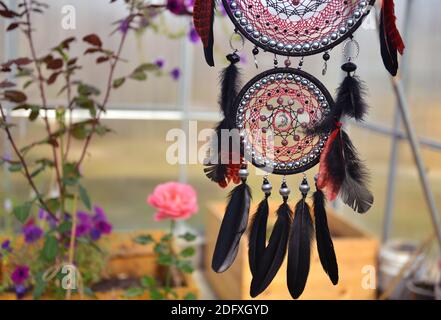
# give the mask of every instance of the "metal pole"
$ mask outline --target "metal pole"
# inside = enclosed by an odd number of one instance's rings
[[[384,243],[388,240],[392,231],[395,202],[396,181],[398,160],[399,146],[400,140],[397,135],[393,135],[391,149],[389,165],[386,203],[383,226],[382,241]],[[410,37],[409,35],[410,23],[412,15],[412,7],[413,1],[411,0],[406,2],[406,10],[403,31],[403,37],[406,44],[410,47]],[[401,62],[401,74],[404,90],[405,92],[408,88],[409,70],[409,55],[404,55],[404,56]],[[398,133],[401,123],[401,118],[398,104],[395,108],[393,123],[393,131]]]
[[[411,123],[411,119],[410,119],[408,102],[405,98],[404,90],[401,81],[395,78],[391,78],[391,82],[395,93],[397,97],[399,110],[402,118],[405,130],[407,132],[414,160],[416,164],[426,200],[430,211],[432,222],[437,238],[439,244],[439,248],[441,248],[441,219],[426,172],[424,162],[421,155],[421,152],[416,135],[415,130]]]

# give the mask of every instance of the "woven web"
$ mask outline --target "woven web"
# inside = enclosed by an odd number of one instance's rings
[[[284,43],[300,43],[317,41],[326,37],[338,30],[340,26],[344,26],[346,21],[350,18],[357,7],[359,1],[351,0],[248,0],[236,0],[246,19],[251,22],[255,30],[257,30],[275,40]]]
[[[307,88],[299,84],[284,80],[279,82],[262,86],[244,108],[244,117],[243,122],[247,135],[248,143],[252,145],[255,153],[267,159],[281,163],[295,162],[309,155],[316,148],[320,141],[320,137],[306,134],[305,129],[313,127],[316,123],[321,121],[323,116],[322,108],[316,96],[310,92]]]

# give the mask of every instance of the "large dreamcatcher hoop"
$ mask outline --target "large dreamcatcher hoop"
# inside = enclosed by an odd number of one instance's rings
[[[258,47],[270,52],[286,56],[303,56],[312,55],[329,50],[351,36],[359,27],[369,12],[375,0],[282,0],[222,0],[225,10],[239,32]]]
[[[232,265],[238,252],[240,239],[248,227],[252,191],[247,184],[249,162],[265,172],[262,184],[264,198],[257,207],[249,229],[249,263],[252,275],[250,297],[257,297],[272,283],[287,254],[287,286],[292,297],[298,299],[306,286],[310,265],[311,240],[315,232],[318,253],[324,270],[335,286],[339,280],[338,266],[330,231],[328,227],[325,202],[339,199],[358,213],[366,213],[373,204],[374,198],[368,187],[368,171],[342,124],[344,118],[362,121],[366,116],[368,107],[364,97],[365,86],[356,74],[357,68],[355,64],[360,48],[353,35],[368,14],[375,0],[221,0],[235,27],[235,33],[240,36],[242,48],[246,38],[257,46],[252,51],[257,66],[258,47],[274,54],[274,68],[259,74],[240,89],[240,75],[237,66],[240,60],[239,50],[230,42],[233,52],[226,57],[230,64],[222,71],[221,91],[219,102],[223,118],[216,128],[204,169],[206,176],[224,188],[230,183],[237,184],[230,194],[213,255],[212,270],[223,273]],[[345,62],[342,66],[345,75],[334,100],[326,88],[317,78],[302,70],[304,57],[324,52],[323,57],[325,64],[322,74],[326,74],[331,49],[347,39],[343,52]],[[395,77],[398,70],[398,53],[403,53],[404,44],[396,27],[393,0],[382,0],[380,16],[380,42],[383,61],[388,71]],[[210,66],[214,66],[213,47],[213,28],[215,0],[195,0],[194,23],[204,45],[205,59]],[[304,173],[299,188],[301,197],[292,211],[289,201],[291,191],[288,185],[288,177],[310,170],[319,163],[319,169],[315,179],[315,191],[312,196],[312,208],[307,200],[310,186]],[[271,235],[267,237],[269,210],[268,200],[273,192],[269,174],[282,176],[279,193],[283,201],[276,212],[276,219]],[[288,57],[283,68],[278,67],[277,55],[302,57],[297,68],[292,68]]]
[[[243,88],[235,103],[239,106],[236,119],[238,128],[243,132],[244,157],[256,166],[270,173],[281,175],[290,175],[303,172],[318,164],[321,153],[328,137],[328,133],[324,132],[319,134],[308,132],[328,115],[333,105],[332,97],[324,85],[311,75],[299,69],[287,68],[277,68],[261,73],[254,78]]]

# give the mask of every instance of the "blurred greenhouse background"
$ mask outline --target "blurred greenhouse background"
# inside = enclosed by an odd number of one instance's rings
[[[225,193],[205,178],[201,165],[171,165],[166,162],[166,150],[172,144],[166,141],[166,133],[173,128],[188,128],[189,121],[197,120],[198,130],[211,127],[219,117],[217,102],[219,69],[225,64],[223,58],[228,51],[228,40],[233,30],[232,24],[224,17],[216,20],[216,70],[209,69],[205,64],[199,44],[193,44],[185,37],[178,40],[168,39],[149,32],[136,37],[132,35],[123,56],[129,58],[130,63],[120,64],[117,72],[124,73],[124,68],[131,69],[142,62],[163,59],[167,69],[179,68],[182,74],[178,80],[166,77],[133,84],[120,89],[113,94],[105,122],[115,131],[104,138],[95,139],[82,169],[89,176],[85,183],[95,203],[104,207],[117,230],[153,228],[153,209],[146,205],[146,197],[158,183],[173,180],[187,181],[195,187],[199,194],[200,213],[189,222],[202,232],[207,207],[211,202],[223,201]],[[408,87],[406,92],[411,108],[410,112],[419,137],[441,142],[441,103],[441,65],[438,60],[441,49],[441,21],[438,15],[441,9],[440,0],[397,0],[396,4],[401,28],[408,23],[407,50]],[[392,236],[419,239],[427,235],[431,227],[428,210],[407,141],[402,139],[399,144],[396,191]],[[74,0],[77,19],[76,30],[67,30],[57,27],[62,16],[62,7],[74,3],[66,0],[49,0],[51,8],[44,19],[34,21],[38,28],[36,41],[43,51],[52,47],[66,37],[87,33],[91,30],[105,37],[107,46],[116,47],[116,38],[107,37],[108,24],[121,16],[117,6],[107,6],[107,0]],[[368,122],[390,131],[394,120],[395,100],[388,77],[381,62],[375,25],[372,16],[355,36],[362,48],[358,62],[360,75],[369,86],[369,101],[372,108]],[[357,216],[350,212],[342,211],[348,218],[380,237],[387,200],[386,195],[391,143],[391,136],[363,128],[351,127],[354,140],[372,172],[372,189],[376,199],[374,207],[367,215]],[[21,177],[11,174],[5,169],[0,172],[0,200],[3,205],[1,211],[3,225],[8,223],[6,212],[11,203],[29,196],[29,190]],[[327,75],[321,77],[322,61],[320,57],[306,57],[303,69],[317,76],[329,88],[336,88],[341,78],[339,52],[333,52]],[[441,151],[434,142],[432,146],[423,146],[423,155],[432,187],[439,207],[441,206]],[[4,33],[5,25],[0,26],[0,60],[5,61],[12,56],[27,56],[26,47],[21,36]],[[25,118],[18,117],[13,120],[18,124],[19,143],[24,144],[32,138],[43,134],[43,124],[37,123],[29,126]],[[177,19],[167,15],[163,25],[177,34],[188,29],[190,18]],[[243,68],[245,81],[259,72],[254,66],[252,47],[247,46],[243,52],[247,61]],[[104,72],[88,72],[87,63],[81,74],[97,87],[103,87],[106,76]],[[271,67],[273,56],[260,54],[258,58],[261,69]],[[411,1],[419,9],[412,12],[410,21],[404,21],[406,3]],[[2,132],[0,154],[10,153],[6,139]],[[57,106],[57,96],[55,90],[50,97],[50,105]],[[260,179],[254,178],[253,183],[257,187]],[[334,51],[342,50],[340,45]]]

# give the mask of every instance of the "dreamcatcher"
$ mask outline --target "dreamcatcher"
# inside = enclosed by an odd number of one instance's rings
[[[249,162],[265,172],[262,185],[263,197],[249,227],[249,264],[253,276],[250,294],[254,298],[268,287],[284,261],[287,251],[287,286],[293,298],[298,298],[304,290],[309,272],[311,243],[314,233],[322,266],[335,286],[339,281],[338,266],[327,222],[325,202],[340,199],[358,213],[366,213],[373,205],[373,196],[367,186],[368,172],[341,123],[345,117],[363,121],[368,108],[364,98],[364,85],[356,74],[357,67],[354,62],[359,52],[359,46],[353,35],[370,11],[375,1],[355,0],[222,0],[225,10],[232,21],[243,45],[246,38],[255,45],[252,54],[256,57],[260,50],[274,54],[274,68],[257,75],[241,89],[238,65],[240,57],[231,39],[232,53],[226,57],[230,64],[222,73],[219,103],[224,117],[217,127],[205,165],[205,174],[224,189],[229,183],[238,184],[231,193],[213,255],[212,268],[217,272],[223,272],[231,266],[237,254],[241,237],[248,227],[251,191],[247,183]],[[346,75],[337,92],[335,101],[322,83],[313,76],[302,70],[304,57],[322,53],[324,62],[323,76],[326,72],[331,49],[343,42],[345,63],[341,66]],[[404,46],[395,24],[394,2],[385,0],[381,5],[380,26],[381,53],[387,70],[395,77],[398,69],[398,52],[403,54]],[[206,62],[213,67],[213,23],[216,3],[212,0],[195,0],[194,24],[203,42]],[[267,242],[267,227],[269,212],[268,200],[272,192],[272,186],[269,181],[269,174],[281,176],[280,194],[283,200],[276,213],[277,219]],[[287,177],[295,174],[303,174],[299,187],[301,198],[293,208],[289,202],[290,190]],[[312,209],[307,200],[311,185],[304,172],[319,164],[319,170],[314,182],[315,190],[312,196]],[[290,57],[301,57],[298,68],[292,68]],[[277,56],[285,56],[284,66],[279,68]]]

